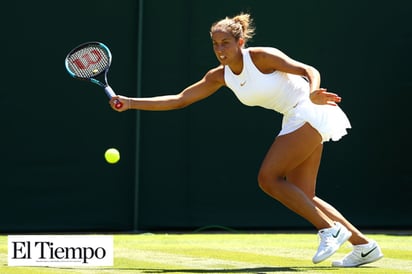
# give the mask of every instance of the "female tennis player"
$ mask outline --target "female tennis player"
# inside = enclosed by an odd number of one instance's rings
[[[232,18],[226,18],[213,24],[210,31],[214,51],[220,65],[208,71],[202,79],[186,88],[178,94],[144,98],[131,98],[123,96],[114,96],[110,102],[115,111],[124,111],[130,109],[155,111],[179,109],[206,98],[224,86],[229,87],[243,104],[251,106],[259,106],[273,110],[283,114],[282,128],[263,160],[258,176],[258,184],[264,192],[307,220],[319,230],[320,244],[312,263],[318,263],[333,255],[345,241],[349,240],[354,246],[353,251],[341,260],[332,262],[333,267],[351,267],[373,262],[381,258],[383,254],[375,241],[369,240],[333,207],[315,195],[316,180],[324,142],[331,140],[336,141],[346,134],[351,123],[337,104],[342,100],[338,95],[320,87],[320,74],[315,68],[292,59],[276,48],[266,47],[246,47],[246,42],[255,34],[250,15],[243,13]],[[123,103],[123,107],[118,109],[113,105],[116,99]]]

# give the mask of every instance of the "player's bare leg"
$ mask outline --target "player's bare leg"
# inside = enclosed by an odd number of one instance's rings
[[[369,240],[355,227],[337,210],[332,206],[318,197],[315,194],[317,176],[319,168],[323,146],[319,146],[311,156],[301,164],[287,174],[287,179],[298,187],[306,194],[308,198],[313,200],[314,204],[319,208],[331,219],[343,224],[353,235],[348,239],[353,245],[353,251],[348,254],[340,260],[333,261],[331,266],[340,267],[353,267],[374,262],[382,258],[383,254],[378,244],[374,240]]]
[[[334,221],[325,214],[299,187],[291,183],[285,179],[287,174],[301,164],[312,155],[321,144],[321,137],[315,129],[307,123],[297,130],[289,134],[278,136],[269,150],[261,166],[258,178],[259,184],[263,191],[280,202],[284,205],[310,222],[318,229],[327,228],[334,226]]]
[[[277,137],[277,138],[269,150],[262,164],[258,179],[260,187],[269,195],[276,199],[293,211],[303,217],[314,225],[319,230],[320,244],[316,253],[312,259],[313,263],[318,263],[326,259],[335,253],[338,249],[352,234],[346,227],[330,218],[301,188],[287,180],[287,175],[294,171],[299,167],[311,168],[315,170],[308,170],[309,174],[317,174],[319,164],[316,166],[308,164],[319,158],[322,152],[321,137],[319,133],[307,123],[297,130],[289,134]]]
[[[308,198],[312,200],[316,206],[322,210],[329,218],[342,224],[350,231],[352,232],[352,237],[348,240],[354,245],[364,244],[368,243],[368,239],[354,226],[337,210],[332,206],[318,197],[316,195],[316,184],[317,176],[320,164],[323,147],[321,144],[310,157],[300,165],[293,170],[287,174],[287,179],[299,188],[306,194]]]

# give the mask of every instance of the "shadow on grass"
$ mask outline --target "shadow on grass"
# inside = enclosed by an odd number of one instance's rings
[[[295,272],[310,272],[317,271],[320,273],[333,272],[342,270],[344,268],[339,268],[328,266],[298,266],[294,267],[263,267],[245,268],[209,269],[203,269],[199,268],[197,269],[191,268],[175,269],[153,268],[124,267],[114,268],[87,268],[87,270],[92,270],[111,271],[115,270],[117,274],[123,271],[132,271],[136,273],[154,273],[152,274],[161,273],[226,273],[248,273],[261,274],[272,273]],[[376,267],[371,266],[364,266],[361,268],[366,269],[364,268],[372,269]],[[79,269],[77,268],[67,268],[61,267],[57,269]],[[345,273],[349,273],[352,271],[348,272],[350,268],[345,268],[345,272]]]
[[[258,267],[254,268],[239,268],[229,269],[231,268],[225,269],[159,269],[133,269],[136,270],[141,271],[141,273],[253,273],[257,274],[264,273],[290,272],[302,272],[318,270],[326,271],[331,270],[337,268],[327,267]],[[117,269],[120,270],[128,270],[126,269]],[[132,269],[127,269],[130,270]]]

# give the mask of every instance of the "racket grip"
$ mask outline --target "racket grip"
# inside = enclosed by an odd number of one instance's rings
[[[110,99],[115,96],[116,96],[115,92],[113,90],[110,86],[106,86],[104,89],[106,94],[109,98]],[[123,105],[123,103],[116,99],[114,102],[115,107],[116,109],[120,109]]]

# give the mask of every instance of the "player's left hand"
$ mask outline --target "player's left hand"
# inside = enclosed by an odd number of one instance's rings
[[[310,97],[311,101],[315,104],[322,105],[327,105],[336,106],[338,102],[339,104],[341,101],[341,97],[334,93],[329,92],[324,88],[320,88],[311,92]]]

